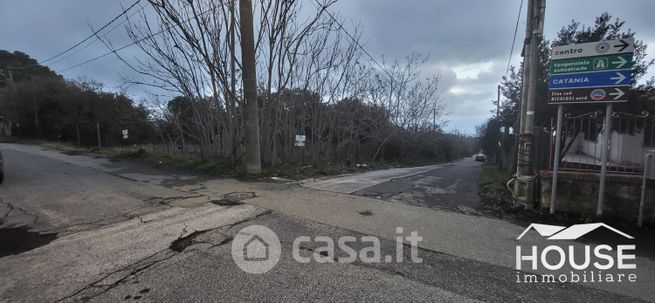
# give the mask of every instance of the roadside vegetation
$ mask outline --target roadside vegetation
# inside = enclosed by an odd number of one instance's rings
[[[488,163],[486,163],[482,166],[479,185],[480,185],[480,195],[488,210],[494,215],[502,218],[507,214],[512,212],[512,207],[513,207],[511,194],[507,189],[505,185],[511,176],[496,165]]]
[[[124,86],[109,90],[93,79],[69,80],[21,52],[0,51],[0,112],[1,131],[18,138],[64,142],[87,148],[98,147],[155,146],[132,158],[164,162],[180,162],[204,171],[232,171],[240,175],[244,161],[246,124],[238,47],[240,37],[230,30],[238,21],[220,1],[173,1],[170,6],[149,2],[155,13],[138,15],[126,21],[127,32],[137,48],[148,55],[146,61],[130,64],[130,58],[119,58],[138,75],[137,79],[124,79]],[[303,1],[267,1],[256,1],[257,62],[261,166],[269,174],[298,176],[346,172],[377,167],[445,162],[471,155],[477,147],[475,138],[445,129],[447,119],[439,76],[424,76],[426,56],[413,52],[401,60],[380,63],[359,51],[361,29],[355,28],[351,35],[346,35],[337,15],[328,11],[336,1],[327,1],[315,9]],[[153,92],[135,100],[122,91],[122,87],[140,87]],[[298,136],[305,137],[304,144],[295,143]],[[7,79],[10,69],[14,81]],[[124,130],[130,134],[124,139]]]
[[[333,163],[326,163],[319,167],[308,165],[303,166],[295,165],[280,165],[273,167],[265,167],[260,174],[250,176],[246,174],[245,168],[237,163],[218,162],[212,163],[193,155],[176,155],[149,150],[149,145],[138,145],[114,147],[102,147],[104,148],[78,146],[70,143],[58,141],[45,141],[13,138],[0,136],[0,143],[14,143],[36,145],[56,150],[69,155],[87,155],[122,160],[137,161],[154,166],[166,168],[181,168],[220,177],[233,177],[241,179],[262,180],[276,177],[284,179],[297,180],[316,177],[362,172],[371,170],[391,168],[405,166],[416,166],[426,164],[417,162],[411,163],[393,163],[389,162],[363,163],[353,163],[349,165],[343,162]]]

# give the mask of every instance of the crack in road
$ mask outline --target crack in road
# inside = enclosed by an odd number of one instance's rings
[[[73,299],[77,297],[82,301],[87,301],[99,296],[120,285],[127,281],[128,279],[136,277],[141,273],[151,268],[156,265],[169,259],[176,255],[176,253],[166,248],[126,266],[110,272],[99,279],[87,285],[70,295],[57,300],[54,302],[64,302],[70,300],[77,301]],[[103,281],[110,279],[115,275],[119,276],[112,282],[107,284],[103,284]]]
[[[205,196],[206,195],[200,194],[195,194],[197,195],[184,196],[162,197],[153,197],[143,200],[144,202],[148,202],[157,201],[156,203],[160,204],[161,205],[165,205],[170,207],[174,207],[168,204],[168,203],[179,200],[197,198]]]
[[[64,232],[68,232],[71,228],[81,226],[87,226],[90,228],[83,228],[76,231],[79,232],[103,227],[120,222],[118,219],[124,218],[127,221],[137,218],[141,223],[145,224],[153,220],[144,220],[141,216],[143,214],[132,214],[140,210],[157,205],[162,205],[168,207],[174,207],[165,203],[159,202],[157,204],[153,205],[150,204],[135,208],[125,213],[114,216],[93,221],[77,223],[61,226],[53,227],[48,229],[40,230],[42,232],[50,232],[54,231],[59,233]],[[141,201],[146,202],[152,201],[156,199],[169,200],[175,200],[182,197],[176,196],[174,197],[163,198],[161,197],[154,197]]]
[[[20,207],[16,206],[11,203],[7,202],[4,202],[0,197],[0,204],[5,205],[9,210],[4,214],[2,218],[0,218],[2,220],[8,218],[9,214],[10,214],[16,210],[21,212],[22,213],[27,216],[33,217],[34,218],[30,224],[34,224],[39,220],[39,216],[32,213]]]
[[[238,225],[272,213],[272,211],[268,210],[249,218],[233,223],[206,230],[199,231],[195,229],[188,235],[188,225],[184,225],[178,237],[167,247],[137,261],[110,272],[98,279],[67,296],[55,301],[57,302],[78,301],[76,300],[87,301],[99,296],[114,288],[123,284],[131,278],[135,278],[144,272],[163,262],[168,260],[182,252],[188,247],[199,244],[212,244],[208,249],[231,243],[234,237],[228,235],[216,244],[209,241],[203,241],[195,240],[198,236],[217,229],[222,228],[229,230]],[[118,276],[110,283],[102,283],[116,275]]]

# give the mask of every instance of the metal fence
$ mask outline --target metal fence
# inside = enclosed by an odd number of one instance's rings
[[[644,157],[647,152],[655,147],[655,117],[650,116],[647,112],[636,114],[618,112],[613,114],[612,128],[608,148],[608,156],[607,171],[612,173],[639,174],[643,173]],[[604,114],[599,111],[575,116],[568,114],[564,116],[562,132],[560,159],[560,170],[600,172],[601,164],[602,140],[604,129]],[[551,139],[549,161],[549,168],[553,167],[555,136],[555,128],[551,126]]]

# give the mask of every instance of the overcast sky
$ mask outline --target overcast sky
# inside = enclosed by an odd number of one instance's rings
[[[488,118],[493,107],[490,101],[496,98],[496,87],[506,70],[515,26],[521,0],[461,0],[447,1],[425,0],[342,0],[332,9],[348,21],[347,26],[362,24],[365,47],[376,59],[384,56],[386,60],[401,59],[414,51],[430,56],[424,71],[428,73],[440,74],[442,78],[441,88],[450,121],[446,128],[473,134],[476,126]],[[0,0],[0,50],[20,50],[41,61],[52,56],[74,44],[90,33],[89,24],[97,29],[131,4],[134,0]],[[595,17],[605,11],[626,21],[626,26],[637,33],[637,38],[649,44],[649,59],[655,56],[655,25],[652,20],[652,14],[655,10],[655,1],[649,0],[614,1],[608,0],[548,0],[546,10],[545,37],[550,40],[560,28],[574,19],[584,24],[592,24]],[[121,83],[120,75],[130,74],[129,69],[113,56],[61,73],[66,77],[72,79],[86,77],[102,81],[109,90]],[[97,42],[50,67],[58,71],[107,51],[101,42]],[[526,0],[523,7],[512,64],[517,65],[520,61],[521,44],[524,37],[524,19],[527,4]],[[121,25],[109,35],[116,45],[123,45],[129,42]],[[129,48],[121,52],[128,58],[141,56],[137,48]],[[133,87],[127,93],[137,98],[144,95],[143,88]],[[648,77],[655,75],[655,67]]]

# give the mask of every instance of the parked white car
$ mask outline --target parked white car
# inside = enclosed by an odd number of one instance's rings
[[[475,155],[474,156],[474,160],[477,162],[486,162],[486,156],[483,154],[477,154]]]

